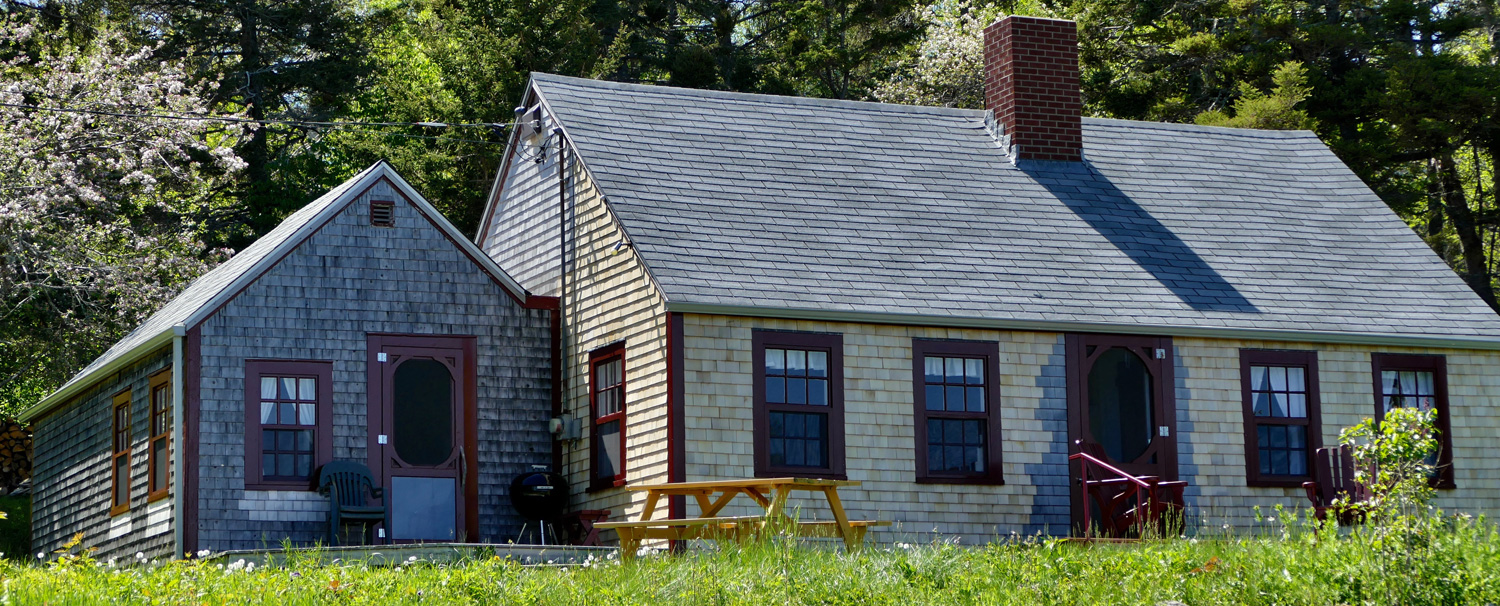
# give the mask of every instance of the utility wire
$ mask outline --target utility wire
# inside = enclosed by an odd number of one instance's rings
[[[470,127],[505,128],[513,126],[517,123],[454,123],[432,122],[372,122],[281,120],[243,118],[224,116],[164,114],[144,114],[83,109],[48,107],[0,102],[0,107],[10,107],[33,111],[95,115],[128,118],[148,118],[190,121],[205,121],[242,124],[301,126],[323,128],[420,127],[439,128]]]

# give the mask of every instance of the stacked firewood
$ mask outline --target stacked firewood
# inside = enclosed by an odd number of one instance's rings
[[[0,494],[7,494],[14,490],[30,477],[32,466],[32,432],[28,426],[10,418],[0,418]]]

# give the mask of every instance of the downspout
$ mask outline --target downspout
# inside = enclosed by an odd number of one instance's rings
[[[553,135],[557,142],[559,208],[559,287],[557,312],[558,318],[556,333],[558,357],[558,378],[560,410],[559,415],[568,414],[569,398],[568,367],[569,363],[567,341],[568,329],[566,320],[567,250],[567,202],[566,151],[561,127],[554,127]],[[566,477],[562,467],[567,464],[564,458],[558,472]]]
[[[186,463],[181,455],[182,450],[180,446],[185,443],[185,387],[184,340],[187,328],[182,324],[172,326],[172,395],[173,409],[172,413],[173,433],[170,444],[173,469],[171,478],[173,509],[174,558],[187,557],[185,550],[185,530],[186,518],[184,514],[185,492],[182,488],[182,481],[185,476]]]

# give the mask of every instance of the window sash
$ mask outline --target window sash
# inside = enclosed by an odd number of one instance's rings
[[[628,466],[627,459],[626,423],[628,410],[624,343],[617,343],[589,352],[589,417],[592,421],[588,446],[590,489],[612,488],[625,484]],[[611,434],[607,436],[602,433],[608,428]]]
[[[1314,478],[1316,450],[1321,447],[1321,425],[1316,352],[1305,351],[1240,349],[1245,462],[1248,485],[1274,487],[1297,486]],[[1273,394],[1284,398],[1279,409],[1269,403],[1264,410],[1257,408],[1259,396]],[[1276,432],[1273,428],[1302,427],[1302,441],[1300,446],[1291,446],[1291,431],[1284,429]],[[1293,370],[1301,370],[1301,386],[1296,385]],[[1266,428],[1267,446],[1261,444],[1262,428]],[[1280,446],[1273,443],[1276,436],[1282,436]],[[1299,407],[1293,396],[1303,396]]]
[[[787,475],[840,479],[844,478],[844,439],[842,389],[842,334],[791,332],[758,329],[752,331],[753,399],[755,474],[760,477]],[[814,449],[823,460],[821,466],[787,465],[785,449],[775,462],[772,458],[772,414],[809,414],[818,416],[821,430]],[[806,447],[807,437],[783,436],[774,438],[784,447],[791,438]],[[774,395],[771,388],[780,387]]]
[[[111,454],[110,460],[111,484],[110,515],[116,515],[128,511],[130,506],[131,480],[131,451],[130,434],[131,392],[127,390],[115,396],[112,403]]]
[[[1003,484],[1003,464],[1000,446],[1004,442],[1000,420],[1002,400],[999,387],[998,343],[989,342],[922,339],[913,339],[913,407],[915,447],[915,470],[918,483],[945,483]],[[934,443],[931,433],[938,427],[962,427],[948,424],[952,421],[979,423],[978,432],[977,457],[970,456],[974,447],[963,435],[954,443],[949,443],[945,434]],[[950,469],[949,458],[961,459],[969,469]]]
[[[332,460],[331,411],[332,401],[332,362],[317,361],[247,360],[245,379],[245,480],[247,489],[313,490],[312,482],[321,465]],[[282,438],[282,432],[293,432],[290,447],[275,443]],[[283,462],[290,474],[282,473]]]
[[[1447,489],[1456,487],[1453,468],[1453,447],[1450,429],[1451,423],[1446,370],[1446,357],[1442,355],[1373,353],[1371,357],[1375,406],[1375,419],[1380,422],[1390,406],[1389,398],[1392,386],[1386,383],[1386,373],[1397,372],[1401,382],[1401,395],[1405,398],[1420,397],[1429,398],[1431,409],[1436,412],[1435,426],[1438,436],[1439,449],[1435,459],[1436,472],[1431,484],[1437,488]],[[1430,384],[1407,385],[1408,372],[1413,379],[1416,373],[1431,373]],[[1431,390],[1432,394],[1407,393]]]

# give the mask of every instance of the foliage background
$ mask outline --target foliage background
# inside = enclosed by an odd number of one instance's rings
[[[0,414],[23,409],[57,386],[202,271],[273,227],[283,216],[377,159],[387,158],[463,230],[473,233],[503,150],[504,129],[483,126],[427,127],[413,123],[507,123],[531,71],[677,86],[966,107],[980,106],[982,28],[1003,13],[1074,18],[1080,27],[1084,98],[1088,115],[1259,128],[1312,128],[1493,307],[1500,159],[1500,15],[1492,0],[824,0],[0,0],[6,35],[0,42],[0,95],[17,105],[281,121],[253,127],[232,123],[73,115],[79,155],[136,164],[153,182],[126,178],[130,170],[48,163],[41,172],[11,168],[53,152],[19,143],[0,145],[0,263]],[[5,106],[0,113],[0,141],[25,142],[63,116]],[[100,200],[74,195],[42,212],[27,192],[42,183],[110,192]],[[315,124],[330,121],[406,123],[346,129]],[[154,132],[160,144],[121,144]],[[90,235],[82,246],[65,241],[74,233]]]

